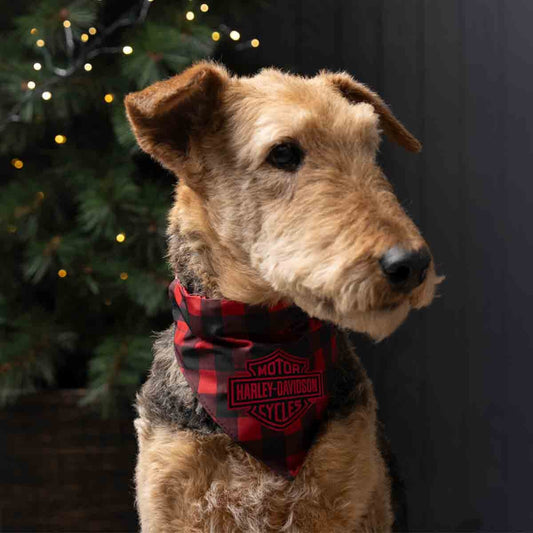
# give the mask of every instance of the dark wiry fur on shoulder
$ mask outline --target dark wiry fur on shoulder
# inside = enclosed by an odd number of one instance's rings
[[[165,424],[180,428],[186,428],[203,433],[212,433],[221,431],[205,411],[192,391],[178,367],[174,351],[173,336],[174,326],[158,334],[154,346],[154,359],[149,378],[146,382],[137,396],[137,407],[140,416],[145,417],[157,425]]]

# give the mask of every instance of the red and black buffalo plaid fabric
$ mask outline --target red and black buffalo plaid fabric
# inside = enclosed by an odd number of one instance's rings
[[[328,402],[328,377],[337,357],[336,331],[333,326],[308,316],[298,307],[281,303],[273,307],[247,305],[234,301],[190,295],[178,281],[174,280],[169,288],[175,324],[174,342],[176,355],[181,371],[203,407],[224,432],[247,451],[275,471],[291,479],[297,475],[321,427]]]

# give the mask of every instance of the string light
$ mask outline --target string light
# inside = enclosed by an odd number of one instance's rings
[[[126,272],[121,272],[120,277],[121,280],[127,280],[128,278],[128,273]]]
[[[23,169],[24,163],[19,159],[15,158],[11,160],[12,166],[17,169]],[[54,137],[56,144],[64,144],[67,140],[66,136],[59,134]],[[235,41],[240,40],[241,36],[237,30],[232,30],[229,34],[230,38]],[[132,46],[127,45],[122,48],[123,55],[131,55],[134,51]],[[44,91],[41,95],[42,99],[48,102],[52,97],[51,91]],[[110,93],[104,94],[104,101],[111,104],[114,100],[114,95]],[[212,40],[216,42],[221,39],[221,34],[217,31],[213,31],[211,35]],[[191,21],[195,19],[195,15],[193,11],[187,11],[185,16],[187,20]],[[118,233],[116,237],[117,242],[121,243],[125,241],[126,237],[124,233]],[[250,45],[254,48],[259,47],[260,43],[259,39],[255,38],[250,41]],[[36,83],[31,80],[26,83],[26,87],[30,90],[36,89]],[[200,5],[200,10],[204,13],[209,12],[209,5],[205,3]],[[87,42],[90,36],[86,33],[82,33],[79,39],[83,42]],[[39,47],[44,47],[46,44],[44,39],[38,39],[35,44]],[[42,67],[41,63],[35,62],[32,67],[36,71],[40,71]],[[68,274],[65,269],[61,269],[57,272],[59,277],[64,277]],[[88,72],[92,70],[92,63],[84,63],[84,69]],[[91,35],[95,35],[98,30],[94,27],[90,27],[87,32]],[[68,20],[64,20],[63,23],[64,28],[70,28],[72,23]],[[122,272],[119,277],[123,280],[128,279],[128,273]],[[31,28],[30,34],[34,35],[38,34],[38,28]],[[40,192],[38,194],[44,198],[44,193]],[[155,0],[146,0],[152,2]]]
[[[36,195],[37,199],[40,201],[42,201],[45,197],[45,196],[44,192],[40,191],[38,191]]]
[[[124,233],[120,233],[116,235],[116,241],[119,243],[121,243],[125,241],[126,237]]]
[[[104,303],[106,306],[110,306],[112,302],[110,301],[112,300],[106,299],[104,302]],[[152,1],[154,0],[150,0],[148,1]]]
[[[10,233],[15,233],[17,231],[17,227],[14,225],[8,225],[7,227],[7,231]]]
[[[65,278],[67,275],[67,271],[64,269],[59,269],[57,275],[61,278]]]

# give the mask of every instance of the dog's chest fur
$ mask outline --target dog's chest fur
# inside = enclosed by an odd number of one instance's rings
[[[150,376],[137,397],[139,416],[136,422],[139,444],[139,458],[136,471],[137,499],[144,532],[263,532],[286,531],[292,532],[337,531],[388,531],[392,522],[389,484],[385,466],[376,442],[376,405],[370,381],[343,334],[339,334],[339,367],[333,382],[326,421],[297,478],[290,481],[275,473],[247,453],[220,430],[198,402],[181,373],[175,359],[172,328],[159,335],[154,346],[154,360]]]

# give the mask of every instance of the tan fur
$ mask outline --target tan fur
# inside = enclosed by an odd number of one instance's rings
[[[146,421],[137,420],[140,450],[136,474],[139,510],[143,533],[192,532],[239,532],[262,533],[283,531],[295,533],[389,531],[393,521],[390,505],[390,490],[385,467],[375,443],[375,414],[372,410],[358,409],[346,420],[331,422],[325,434],[316,443],[296,480],[291,482],[274,473],[245,452],[225,435],[199,437],[190,432],[150,426]]]
[[[310,315],[382,339],[396,329],[412,309],[430,304],[438,281],[432,262],[424,282],[408,294],[392,291],[379,266],[379,257],[396,244],[414,250],[427,246],[419,231],[401,207],[376,161],[381,130],[409,151],[420,151],[420,142],[397,120],[381,98],[345,73],[321,73],[313,78],[303,78],[268,69],[251,78],[232,78],[223,67],[203,61],[182,74],[126,97],[127,114],[141,147],[181,178],[169,218],[169,259],[176,273],[186,270],[207,296],[222,297],[252,304],[266,304],[284,300],[295,303]],[[302,532],[389,531],[393,522],[388,474],[376,444],[375,400],[368,382],[368,405],[360,406],[345,419],[332,421],[312,449],[300,474],[292,483],[270,471],[222,434],[206,435],[155,424],[142,411],[136,423],[140,449],[136,475],[138,508],[144,532]],[[296,140],[306,153],[304,163],[298,172],[288,173],[272,167],[265,161],[274,144]]]

